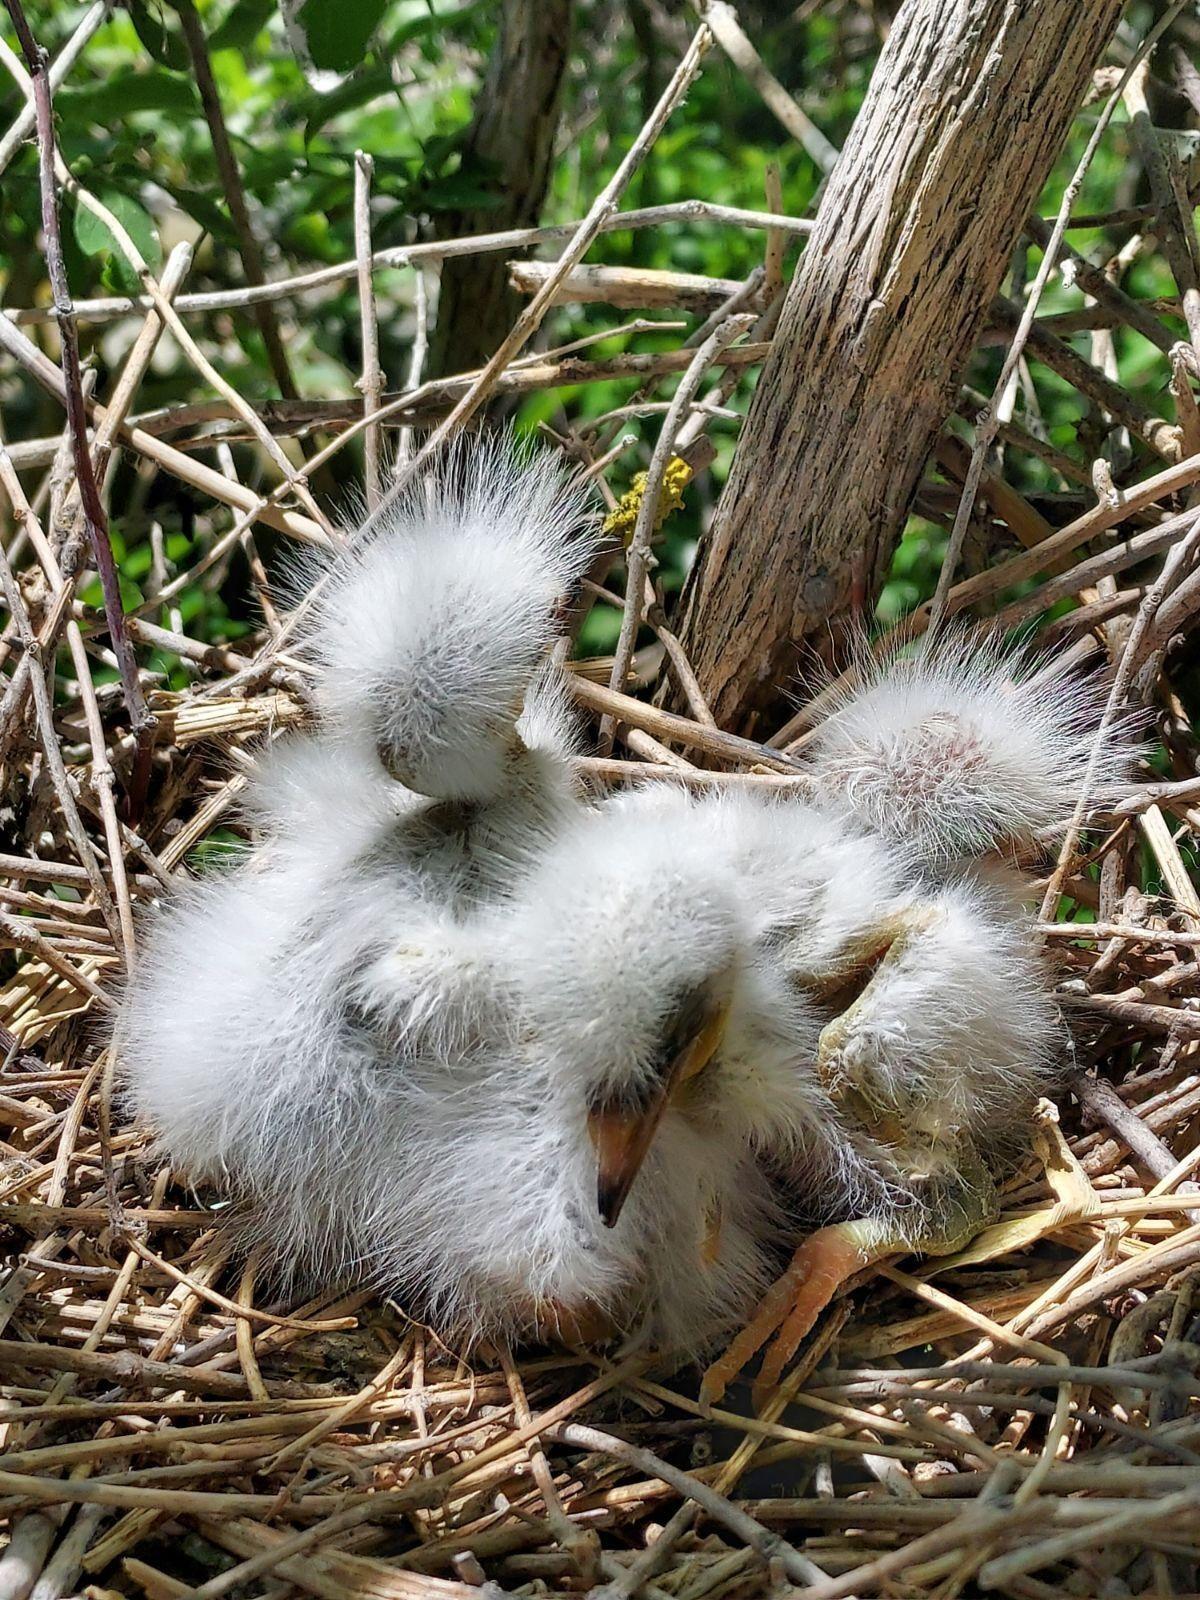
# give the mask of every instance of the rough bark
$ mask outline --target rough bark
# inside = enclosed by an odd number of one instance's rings
[[[441,232],[449,237],[537,224],[549,177],[571,30],[571,0],[503,0],[499,31],[485,80],[479,91],[463,156],[464,170],[483,163],[491,170],[497,205],[464,210],[446,217]],[[431,344],[431,373],[442,376],[482,366],[495,351],[521,310],[522,300],[509,286],[504,256],[489,254],[448,260],[443,264],[436,328]]]
[[[730,479],[681,601],[679,633],[711,707],[724,726],[752,724],[812,648],[829,659],[848,620],[871,602],[881,585],[909,503],[1028,212],[1063,145],[1073,116],[1122,10],[1120,0],[908,0],[896,18],[864,103],[826,192],[748,415]]]

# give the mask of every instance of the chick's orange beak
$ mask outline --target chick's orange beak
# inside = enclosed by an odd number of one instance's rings
[[[597,1198],[600,1215],[607,1228],[615,1226],[663,1117],[683,1085],[698,1075],[716,1052],[724,1032],[728,1007],[723,1004],[706,1007],[699,1016],[689,1016],[685,1030],[675,1030],[663,1075],[650,1094],[635,1104],[617,1100],[593,1106],[588,1117],[588,1131],[597,1155]]]

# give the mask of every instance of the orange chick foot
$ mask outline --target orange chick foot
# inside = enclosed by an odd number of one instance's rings
[[[592,1301],[570,1304],[556,1300],[543,1303],[539,1310],[536,1325],[539,1339],[547,1343],[561,1343],[569,1347],[578,1345],[589,1346],[607,1343],[615,1336],[617,1330],[612,1314]]]
[[[769,1290],[752,1319],[704,1374],[699,1395],[703,1403],[716,1403],[736,1376],[772,1335],[776,1336],[767,1353],[753,1391],[756,1407],[778,1381],[797,1348],[842,1285],[859,1270],[890,1252],[891,1241],[878,1241],[878,1228],[864,1220],[824,1227],[809,1236],[797,1250],[789,1266]]]

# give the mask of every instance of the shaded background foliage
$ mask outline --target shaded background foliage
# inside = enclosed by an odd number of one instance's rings
[[[473,107],[497,34],[500,6],[481,0],[304,0],[281,10],[272,0],[203,0],[197,12],[268,277],[353,256],[353,153],[360,147],[374,156],[373,237],[377,249],[481,226],[504,209],[494,164],[469,139]],[[129,0],[108,20],[55,100],[63,152],[74,171],[116,212],[154,268],[180,237],[197,245],[188,291],[244,284],[238,240],[178,10],[166,0]],[[578,217],[633,136],[670,71],[695,18],[679,0],[577,3],[544,221]],[[624,201],[639,207],[698,196],[762,210],[767,163],[778,163],[785,211],[810,215],[822,172],[787,135],[739,72],[716,52]],[[764,58],[834,144],[841,144],[860,103],[892,9],[884,4],[796,4],[741,8]],[[277,303],[289,375],[300,395],[353,394],[361,358],[356,291],[352,280],[296,302]],[[114,537],[130,602],[138,603],[151,565],[149,527],[160,523],[169,561],[187,566],[212,536],[205,509],[184,485],[142,471],[141,482],[114,491]],[[761,260],[762,235],[700,222],[607,235],[604,261],[741,279]],[[5,174],[0,212],[0,267],[7,306],[45,302],[35,151],[27,144]],[[251,401],[279,394],[279,380],[254,317],[220,312],[191,321],[208,354]],[[952,501],[930,493],[920,500],[879,606],[888,622],[931,591]],[[137,285],[104,226],[78,211],[65,226],[68,275],[76,298],[133,292]],[[184,593],[180,610],[191,633],[207,642],[235,638],[250,624],[243,597],[249,590],[236,558]],[[1084,209],[1101,212],[1137,204],[1145,185],[1124,125],[1113,128],[1087,178]],[[379,274],[381,360],[389,389],[401,388],[414,333],[412,271]],[[718,463],[672,524],[662,559],[666,587],[678,585],[701,519],[724,477],[735,436],[731,422],[717,421]],[[1087,466],[1090,418],[1077,391],[1048,374],[1039,384],[1040,416],[1024,420]],[[533,395],[515,408],[519,427],[596,416],[628,398],[628,383]],[[1123,327],[1115,332],[1120,381],[1170,415],[1161,354]],[[10,440],[49,433],[61,425],[53,401],[30,386],[7,381],[1,395]],[[139,397],[144,410],[201,392],[167,336]],[[85,325],[85,351],[97,369],[101,393],[133,336],[133,324]],[[613,325],[610,307],[561,307],[540,337],[557,343]],[[1049,467],[1024,454],[1005,470],[1028,496],[1080,496]],[[69,35],[85,8],[54,3],[29,8],[36,33],[52,50]],[[1134,264],[1125,286],[1139,297],[1171,296],[1174,288],[1159,255]],[[1160,75],[1154,82],[1159,125],[1185,127],[1195,116],[1177,84]],[[600,607],[589,618],[583,651],[611,648],[618,616]],[[347,450],[319,486],[336,497],[353,489],[360,459]],[[1083,117],[1043,200],[1050,213],[1087,133]],[[1002,352],[983,348],[967,381],[982,392],[994,381]],[[1111,254],[1122,231],[1072,235],[1077,248]],[[1135,4],[1124,23],[1128,40],[1140,35],[1157,8]],[[1079,302],[1060,286],[1045,298],[1047,312]],[[19,91],[6,83],[0,115],[15,115]],[[253,450],[236,446],[240,469],[254,482]],[[179,678],[179,664],[163,657],[156,665]]]
[[[290,34],[273,0],[226,0],[197,8],[269,276],[353,256],[354,149],[374,156],[373,236],[376,249],[439,235],[444,220],[470,209],[479,223],[501,204],[485,154],[464,155],[474,95],[496,36],[496,5],[405,0],[305,0]],[[62,148],[71,167],[120,217],[153,268],[179,237],[198,243],[188,291],[245,283],[238,243],[176,9],[160,0],[132,0],[105,25],[56,99]],[[645,117],[692,22],[687,6],[636,0],[629,6],[585,2],[577,8],[546,221],[578,217]],[[716,56],[626,196],[630,206],[701,197],[762,209],[766,162],[779,162],[786,211],[809,214],[822,173],[789,138],[731,63]],[[765,59],[836,145],[851,126],[888,20],[885,7],[838,4],[743,8]],[[296,306],[282,301],[280,320],[291,372],[301,395],[352,393],[360,356],[354,282]],[[604,261],[743,278],[762,256],[762,235],[703,224],[674,224],[606,237]],[[185,486],[161,478],[113,496],[118,555],[131,590],[150,572],[149,522],[162,522],[168,558],[185,564],[209,535]],[[5,304],[24,306],[47,298],[38,238],[37,161],[30,143],[4,176],[0,244]],[[193,323],[222,372],[252,401],[279,392],[259,328],[251,315],[220,312]],[[76,298],[136,291],[133,276],[101,224],[78,212],[66,228],[67,268]],[[197,638],[233,638],[246,627],[243,574],[217,570],[213,580],[186,593],[180,611]],[[944,537],[935,522],[915,517],[881,604],[888,620],[930,590]],[[379,277],[382,364],[391,388],[400,387],[413,335],[411,271]],[[1085,189],[1090,211],[1137,203],[1141,180],[1119,127],[1103,148]],[[182,401],[196,383],[167,338],[142,391],[142,409]],[[10,439],[46,433],[60,425],[49,397],[15,385],[3,398]],[[1135,333],[1116,334],[1123,383],[1163,385],[1156,354]],[[84,325],[85,347],[104,384],[134,333],[129,327]],[[1059,382],[1043,421],[1053,443],[1070,447],[1081,415],[1078,395]],[[677,582],[710,489],[676,520],[666,555],[666,584]],[[43,5],[29,8],[39,38],[54,50],[78,23],[83,6]],[[611,326],[611,310],[579,305],[554,317],[555,342]],[[554,420],[564,404],[558,392],[530,397],[517,408],[521,427]],[[600,414],[626,397],[627,383],[581,391],[576,415]],[[589,622],[585,650],[612,645],[617,614],[597,609]],[[1054,492],[1053,473],[1023,458],[1023,490]],[[1171,294],[1158,261],[1139,274],[1134,294]],[[1078,155],[1079,131],[1045,197],[1048,211]],[[970,382],[989,388],[1001,357],[985,354]],[[334,491],[349,489],[356,467],[348,451],[339,458]],[[9,121],[19,107],[16,87],[6,84],[0,114]],[[1167,114],[1184,121],[1186,101],[1164,88]],[[727,459],[734,431],[720,423],[714,433]],[[312,67],[292,53],[303,29]]]

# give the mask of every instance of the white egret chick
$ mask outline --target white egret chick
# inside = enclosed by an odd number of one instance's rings
[[[794,1070],[797,1048],[816,1051],[818,1014],[769,967],[755,963],[750,922],[732,861],[717,856],[686,795],[623,795],[575,819],[521,885],[506,932],[524,1045],[520,1071],[497,1089],[497,1108],[482,1127],[488,1157],[463,1168],[481,1188],[476,1226],[450,1229],[463,1248],[505,1265],[509,1302],[539,1300],[546,1311],[646,1336],[676,1351],[698,1352],[735,1327],[771,1277],[770,1245],[782,1221],[755,1151],[760,1131],[782,1141],[786,1128],[820,1116],[828,1097]],[[467,1205],[460,1179],[453,1205]]]
[[[772,1333],[778,1336],[763,1365],[762,1382],[774,1381],[840,1283],[870,1262],[905,1248],[940,1254],[961,1247],[988,1218],[995,1194],[989,1164],[997,1151],[1022,1145],[1036,1097],[1055,1081],[1062,1027],[1050,996],[1051,977],[1012,882],[990,881],[970,859],[1000,848],[1023,850],[1071,816],[1088,769],[1103,696],[1094,680],[1079,680],[1063,665],[1035,665],[996,646],[954,636],[927,652],[863,666],[865,682],[845,693],[811,747],[817,790],[831,817],[869,828],[885,851],[860,844],[859,889],[865,876],[876,884],[873,898],[856,894],[853,876],[840,876],[839,906],[864,918],[844,944],[845,969],[815,961],[807,926],[780,942],[780,958],[808,992],[823,992],[838,1012],[822,1032],[815,1068],[877,1171],[893,1173],[895,1201],[819,1230],[807,1238],[751,1323],[705,1380],[713,1398]],[[1136,752],[1125,720],[1092,762],[1093,801],[1119,793]],[[790,807],[802,854],[813,826],[810,808]],[[763,852],[775,865],[776,891],[786,897],[785,846]]]
[[[352,1272],[409,1289],[408,1259],[393,1246],[394,1205],[425,1192],[400,1156],[414,1137],[446,1136],[469,1073],[506,1056],[513,1036],[511,1010],[479,923],[579,805],[569,771],[570,736],[560,690],[542,662],[556,631],[555,607],[590,556],[583,501],[566,489],[561,468],[544,457],[521,462],[495,446],[457,455],[333,572],[309,636],[319,664],[322,724],[315,733],[282,740],[263,757],[247,803],[262,832],[256,849],[239,867],[184,889],[158,912],[120,1013],[116,1033],[127,1100],[183,1174],[226,1184],[240,1201],[243,1234],[298,1280]]]
[[[712,1399],[772,1334],[778,1335],[762,1366],[761,1385],[775,1381],[819,1314],[847,1277],[887,1255],[912,1251],[936,1255],[962,1248],[996,1211],[993,1166],[1025,1144],[1036,1099],[1054,1084],[1061,1060],[1061,1027],[1050,993],[1050,977],[1029,927],[1007,897],[979,881],[966,878],[931,888],[916,879],[864,907],[864,927],[877,916],[868,938],[852,937],[841,972],[809,968],[802,938],[781,944],[781,957],[801,989],[827,1008],[812,1070],[836,1111],[828,1139],[797,1168],[791,1185],[804,1212],[825,1224],[808,1235],[748,1326],[706,1376],[705,1393]],[[837,1171],[847,1171],[847,1159],[833,1148],[846,1128],[859,1172],[871,1175],[841,1212],[809,1202],[804,1189],[826,1160]]]
[[[1086,775],[1105,695],[1096,675],[1080,675],[1066,662],[1042,662],[995,641],[953,632],[909,655],[896,653],[876,661],[865,642],[857,653],[857,685],[839,693],[829,716],[818,727],[810,752],[814,774],[825,800],[836,805],[838,795],[870,827],[939,867],[1003,847],[1028,847],[1043,831],[1064,825],[1074,810]],[[1087,801],[1098,805],[1120,793],[1137,749],[1127,719],[1122,718],[1099,752]]]
[[[484,803],[503,789],[516,742],[514,729],[527,689],[558,630],[555,610],[593,554],[587,496],[571,488],[562,458],[549,453],[520,454],[508,440],[492,438],[449,451],[431,477],[420,481],[333,569],[307,640],[322,669],[318,696],[327,725],[374,748],[386,770],[413,792],[441,800]]]
[[[514,1286],[537,1239],[548,1298],[577,1322],[592,1310],[626,1331],[638,1325],[677,1351],[701,1349],[745,1311],[783,1235],[766,1179],[782,1180],[805,1215],[834,1225],[811,1236],[823,1273],[849,1224],[857,1264],[866,1220],[872,1249],[937,1248],[953,1212],[958,1233],[985,1220],[992,1194],[971,1192],[972,1140],[1029,1109],[1047,1071],[1045,981],[1016,924],[975,885],[930,892],[906,857],[846,819],[797,802],[735,795],[696,799],[681,789],[659,786],[613,799],[565,832],[523,884],[510,934],[529,1052],[519,1082],[544,1082],[508,1145],[490,1144],[507,1203],[494,1219],[494,1255],[509,1249]],[[747,1349],[734,1345],[737,1368],[792,1310],[792,1274],[786,1306]],[[554,1162],[533,1154],[546,1139],[561,1153]],[[562,1275],[575,1258],[585,1263],[577,1282]],[[846,1274],[832,1278],[815,1314]]]
[[[310,760],[347,764],[346,801],[352,807],[364,772],[396,802],[400,795],[415,826],[425,871],[432,870],[430,835],[442,835],[442,855],[468,861],[473,883],[502,885],[514,859],[523,857],[578,801],[568,759],[575,743],[558,675],[547,666],[547,651],[560,631],[561,607],[594,551],[588,494],[571,487],[563,459],[549,452],[521,454],[508,440],[491,438],[455,448],[329,570],[305,643],[320,668],[317,690],[323,752]],[[297,785],[283,784],[289,803]]]

